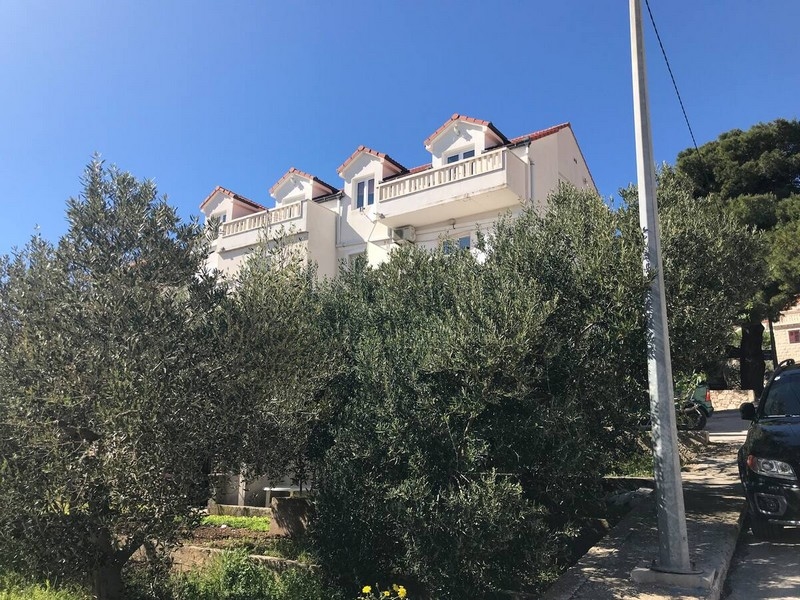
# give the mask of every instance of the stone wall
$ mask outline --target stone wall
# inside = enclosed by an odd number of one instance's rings
[[[755,402],[754,392],[751,390],[711,390],[711,400],[715,410],[721,410],[738,409],[741,404],[747,402]]]
[[[243,506],[224,504],[220,504],[210,500],[208,503],[208,515],[222,515],[244,517],[272,517],[272,509],[263,507]]]

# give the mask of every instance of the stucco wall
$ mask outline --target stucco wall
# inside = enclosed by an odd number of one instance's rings
[[[775,337],[775,342],[778,360],[781,361],[791,358],[800,363],[800,342],[790,343],[790,331],[798,331],[797,339],[800,339],[800,303],[793,307],[782,314],[780,320],[772,325]]]
[[[307,246],[310,260],[314,261],[318,267],[318,275],[324,277],[333,277],[337,272],[337,258],[335,249],[336,226],[337,214],[325,207],[312,201],[306,204],[307,216],[307,225],[309,233]]]

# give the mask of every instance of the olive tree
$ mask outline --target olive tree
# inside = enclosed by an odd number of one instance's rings
[[[323,338],[320,326],[321,298],[329,284],[318,281],[315,266],[307,262],[301,244],[288,234],[260,243],[235,277],[220,334],[220,364],[225,364],[221,378],[224,403],[235,417],[231,433],[236,439],[236,448],[227,454],[228,471],[240,469],[252,475],[265,475],[274,480],[287,476],[294,478],[302,485],[313,477],[309,453],[315,438],[314,432],[327,413],[324,388],[341,366],[335,351],[341,340]]]
[[[753,253],[740,252],[733,259],[745,267],[741,284],[743,288],[749,287],[750,265],[766,262],[767,268],[763,268],[759,286],[740,304],[742,333],[740,347],[733,355],[740,359],[742,387],[760,392],[763,388],[765,367],[762,348],[763,319],[777,320],[780,313],[796,303],[800,290],[800,268],[796,259],[800,248],[798,234],[800,227],[800,122],[796,119],[777,119],[771,122],[754,124],[749,130],[732,129],[700,147],[699,152],[692,148],[682,151],[677,157],[677,169],[688,177],[694,197],[714,199],[724,207],[724,211],[746,226],[765,232],[766,246]]]
[[[596,510],[601,476],[614,459],[627,419],[626,407],[640,401],[645,349],[641,306],[647,281],[641,271],[640,236],[593,194],[564,188],[552,198],[550,212],[543,218],[529,209],[516,219],[504,219],[483,245],[483,263],[467,251],[449,255],[406,247],[375,269],[356,266],[342,274],[323,304],[328,338],[347,340],[337,358],[345,367],[329,384],[330,419],[319,429],[317,517],[313,531],[325,567],[353,582],[404,576],[412,589],[422,589],[435,598],[481,598],[502,589],[541,588],[562,556],[571,523]]]
[[[336,356],[342,367],[324,390],[328,411],[316,429],[317,515],[313,531],[324,567],[351,582],[405,577],[411,589],[438,598],[483,598],[504,589],[541,590],[563,561],[573,526],[600,512],[601,480],[636,443],[641,420],[648,413],[644,305],[650,277],[642,272],[643,237],[634,204],[613,211],[595,194],[564,186],[551,196],[544,216],[527,209],[484,233],[479,253],[461,252],[449,255],[407,247],[393,253],[389,261],[373,269],[358,264],[345,270],[322,299],[324,339],[341,340]],[[712,206],[694,202],[686,182],[667,169],[660,173],[664,266],[677,369],[691,369],[720,353],[729,339],[740,301],[753,291],[757,267],[737,265],[736,254],[755,250],[760,238]]]
[[[666,300],[673,370],[676,375],[688,375],[697,370],[711,371],[724,359],[727,347],[731,344],[735,327],[766,276],[766,262],[757,258],[767,252],[764,236],[741,222],[715,200],[707,198],[694,198],[692,184],[683,173],[665,165],[658,172],[658,199]],[[631,187],[621,192],[626,204],[620,211],[631,222],[638,221],[638,192]]]
[[[222,442],[214,425],[220,410],[216,398],[215,325],[225,298],[224,290],[203,269],[206,250],[202,230],[195,222],[183,223],[150,181],[142,181],[94,159],[85,170],[83,194],[67,202],[68,231],[55,246],[37,237],[0,265],[0,498],[0,566],[18,571],[89,583],[100,600],[122,598],[121,570],[133,553],[145,543],[156,550],[172,544],[199,519],[195,508],[205,502],[208,492],[208,474]]]

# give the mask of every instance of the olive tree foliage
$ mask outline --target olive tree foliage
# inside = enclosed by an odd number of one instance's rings
[[[147,541],[153,549],[168,547],[198,519],[195,507],[204,503],[208,493],[208,474],[221,440],[216,428],[215,323],[226,294],[202,268],[207,249],[197,223],[183,223],[150,181],[140,181],[95,159],[85,169],[82,196],[68,200],[68,230],[56,247],[37,237],[0,265],[0,498],[0,567],[89,583],[100,600],[122,598],[121,569],[134,552]]]
[[[736,354],[741,360],[742,386],[760,392],[763,387],[764,361],[761,348],[763,331],[762,320],[766,318],[776,320],[781,312],[796,302],[800,291],[800,264],[796,259],[800,251],[800,132],[800,120],[777,119],[771,122],[756,124],[746,131],[735,129],[721,134],[718,139],[703,145],[698,151],[689,148],[678,155],[677,168],[691,180],[693,195],[697,198],[708,198],[720,203],[726,212],[743,224],[764,232],[767,244],[755,254],[741,254],[736,257],[739,264],[767,262],[767,269],[763,270],[760,285],[742,305],[742,336],[740,349]],[[746,269],[743,287],[749,286]]]
[[[302,485],[313,477],[312,466],[308,460],[313,431],[324,417],[326,406],[323,390],[340,366],[335,350],[338,340],[323,340],[320,325],[321,299],[326,285],[317,281],[315,266],[306,262],[302,246],[289,232],[275,241],[262,241],[236,276],[231,289],[228,306],[220,331],[220,359],[226,363],[220,378],[225,405],[235,417],[237,446],[227,456],[227,469],[233,473],[241,470],[251,475],[266,475],[275,481],[287,475]]]
[[[657,174],[657,191],[666,300],[673,372],[676,377],[687,376],[697,370],[712,370],[725,356],[727,346],[731,343],[735,324],[741,319],[742,311],[758,290],[765,275],[766,264],[763,260],[742,260],[742,257],[757,257],[766,250],[764,236],[739,222],[733,215],[712,199],[694,198],[692,184],[685,175],[664,164]],[[623,218],[638,222],[638,193],[634,186],[621,191],[625,204],[620,211]]]
[[[317,428],[311,450],[317,470],[317,514],[313,531],[325,567],[351,581],[374,581],[380,577],[402,576],[434,598],[480,598],[500,589],[543,585],[561,556],[571,523],[597,510],[599,484],[631,426],[633,405],[642,404],[645,347],[641,304],[647,281],[641,271],[641,242],[637,227],[610,210],[597,195],[565,187],[552,197],[549,213],[542,218],[529,209],[516,219],[504,219],[483,245],[484,263],[464,251],[451,256],[405,247],[376,269],[356,266],[343,272],[323,299],[323,337],[342,341],[337,359],[344,366],[325,389],[329,417]]]

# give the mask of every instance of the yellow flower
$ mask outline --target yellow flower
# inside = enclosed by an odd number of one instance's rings
[[[384,591],[383,594],[384,597],[388,597],[390,596],[390,592],[388,591]]]
[[[362,588],[362,592],[363,594],[367,594],[371,593],[372,589],[371,586],[367,585],[366,585]]]
[[[397,592],[399,598],[405,598],[407,594],[406,590],[403,586],[399,586]]]

